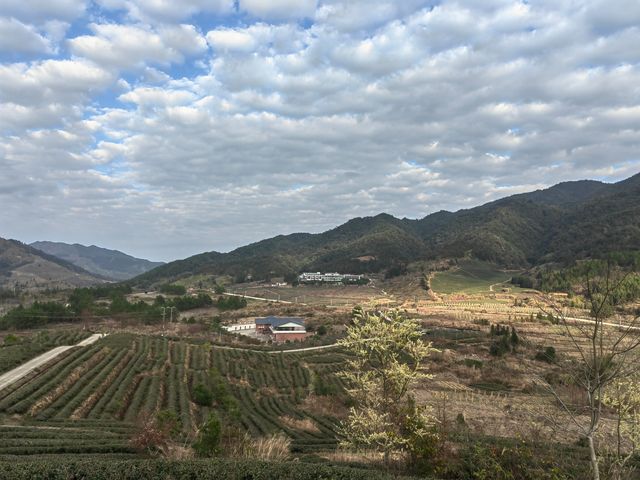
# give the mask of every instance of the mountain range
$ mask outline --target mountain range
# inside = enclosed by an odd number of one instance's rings
[[[71,288],[88,286],[106,281],[105,279],[97,276],[71,263],[38,250],[16,240],[8,240],[0,238],[0,288],[6,289],[37,290],[52,288]]]
[[[94,245],[88,246],[77,244],[69,244],[60,242],[38,241],[29,245],[49,255],[54,256],[77,266],[93,274],[112,280],[126,280],[146,272],[154,268],[164,264],[164,262],[153,262],[148,260],[136,258],[119,251],[102,248]]]
[[[468,256],[491,262],[506,268],[523,268],[549,263],[566,264],[578,259],[600,256],[610,252],[640,250],[640,173],[623,181],[612,184],[587,180],[561,183],[547,189],[510,196],[473,208],[453,212],[441,211],[416,220],[404,218],[400,219],[384,213],[373,217],[355,218],[338,227],[320,234],[297,233],[278,236],[241,247],[228,253],[207,252],[163,265],[133,279],[134,284],[145,285],[197,274],[226,274],[238,277],[249,275],[255,278],[292,274],[302,271],[332,271],[357,273],[376,272],[417,261]]]

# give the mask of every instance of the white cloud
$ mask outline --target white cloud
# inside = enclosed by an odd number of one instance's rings
[[[342,32],[353,32],[374,29],[396,19],[405,17],[409,14],[427,6],[433,2],[422,0],[404,0],[400,2],[392,0],[351,0],[347,2],[339,0],[325,0],[317,9],[314,20],[320,24],[334,28]]]
[[[135,19],[153,23],[173,23],[185,20],[198,13],[228,14],[232,12],[234,7],[234,0],[182,0],[178,1],[172,0],[96,0],[103,7],[110,10],[124,10],[128,11],[130,16]]]
[[[106,67],[120,69],[141,69],[149,63],[167,66],[173,63],[182,63],[187,56],[191,56],[204,51],[207,47],[206,41],[202,35],[191,25],[164,26],[155,31],[143,26],[108,24],[92,24],[90,27],[94,34],[81,36],[69,40],[70,49],[74,54],[91,60]]]
[[[120,96],[119,101],[128,102],[143,106],[171,106],[189,104],[196,98],[193,93],[185,91],[172,91],[159,88],[138,88]]]
[[[92,63],[79,60],[47,60],[29,65],[23,63],[0,65],[0,84],[4,85],[0,91],[0,101],[11,102],[23,105],[35,105],[45,103],[74,103],[92,93],[103,89],[113,81],[113,75]]]
[[[317,0],[239,0],[239,8],[256,17],[266,19],[283,19],[310,18],[314,16],[317,4]]]
[[[13,19],[0,18],[0,52],[4,52],[18,54],[34,54],[38,53],[43,54],[50,53],[52,49],[47,39],[41,35],[32,27],[12,18]]]
[[[58,59],[0,64],[0,201],[20,206],[20,215],[0,211],[0,223],[15,236],[46,235],[113,246],[167,259],[207,250],[228,248],[277,233],[323,230],[349,218],[385,212],[417,218],[435,210],[469,207],[500,196],[575,178],[620,178],[638,169],[640,79],[637,26],[633,24],[635,7],[628,5],[628,18],[600,2],[518,2],[509,0],[446,2],[371,0],[304,2],[240,0],[240,15],[228,17],[226,3],[102,0],[103,10],[91,14],[90,33],[69,40],[70,59],[61,48]],[[53,29],[21,19],[26,28],[55,46]],[[28,216],[45,219],[30,233],[20,220]],[[59,20],[59,32],[66,32],[66,20]],[[210,6],[212,15],[195,16]],[[136,235],[123,236],[129,225]],[[47,170],[39,167],[46,156]]]
[[[209,31],[206,36],[209,45],[213,48],[224,51],[239,51],[248,52],[253,51],[256,47],[256,40],[252,35],[244,31],[226,28]]]
[[[13,17],[27,23],[43,23],[47,21],[54,20],[71,21],[83,15],[87,5],[87,0],[31,0],[27,1],[23,0],[3,0],[0,3],[0,16]]]

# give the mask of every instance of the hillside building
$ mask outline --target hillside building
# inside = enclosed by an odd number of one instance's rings
[[[333,273],[306,272],[298,275],[298,281],[301,283],[314,283],[318,282],[329,283],[355,283],[365,278],[364,275],[345,274]]]
[[[267,336],[277,343],[282,343],[288,341],[303,341],[307,336],[304,320],[300,318],[290,317],[280,317],[268,316],[270,317],[258,318],[255,321],[255,325],[256,333]]]

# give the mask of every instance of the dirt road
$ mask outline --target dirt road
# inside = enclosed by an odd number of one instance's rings
[[[35,369],[47,363],[65,351],[75,347],[81,347],[89,345],[102,338],[105,334],[94,334],[75,345],[67,346],[58,346],[39,356],[32,359],[20,366],[0,376],[0,390],[1,390],[30,373]]]

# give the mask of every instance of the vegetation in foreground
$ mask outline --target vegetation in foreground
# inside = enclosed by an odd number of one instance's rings
[[[186,478],[196,478],[200,480],[271,480],[275,479],[288,480],[383,480],[399,477],[383,472],[354,468],[307,463],[283,462],[268,462],[253,460],[238,460],[220,459],[172,461],[166,460],[75,460],[71,457],[60,459],[49,459],[33,461],[0,462],[0,477],[19,480],[24,479],[45,478],[49,480],[63,480],[85,478],[95,480],[111,480],[115,478],[126,480],[152,479],[175,480],[182,480]]]
[[[557,312],[503,324],[480,319],[467,322],[474,327],[461,332],[427,329],[428,337],[423,335],[424,324],[407,319],[404,313],[355,311],[341,350],[283,354],[225,349],[198,341],[135,335],[113,335],[88,348],[74,350],[60,357],[51,368],[0,393],[0,458],[25,460],[36,455],[113,458],[144,457],[184,459],[186,466],[192,457],[244,459],[253,456],[271,460],[299,459],[301,464],[318,461],[373,467],[389,471],[445,479],[583,479],[591,474],[588,437],[565,428],[550,435],[535,423],[552,416],[566,428],[569,413],[576,413],[578,423],[588,419],[589,408],[602,408],[601,424],[593,436],[601,478],[631,478],[639,463],[636,451],[629,447],[640,410],[634,391],[637,381],[631,374],[622,382],[608,380],[611,371],[621,371],[617,363],[594,361],[608,379],[589,404],[574,373],[583,371],[570,336],[580,332]],[[596,284],[576,291],[584,303],[594,299],[596,324],[616,313],[628,313],[629,290],[608,292]],[[505,410],[482,423],[485,402]],[[591,279],[615,278],[596,268],[590,271]],[[601,329],[602,333],[621,332],[630,340],[637,338],[633,331]],[[539,324],[543,337],[530,337],[532,326]],[[618,419],[620,452],[616,452],[615,424]],[[427,337],[437,348],[411,356],[428,346]],[[533,403],[523,416],[516,412],[527,402]],[[528,381],[515,385],[525,376],[524,369],[531,370]],[[407,327],[401,336],[391,327]],[[508,431],[517,423],[523,428]],[[631,278],[620,270],[621,279]]]

